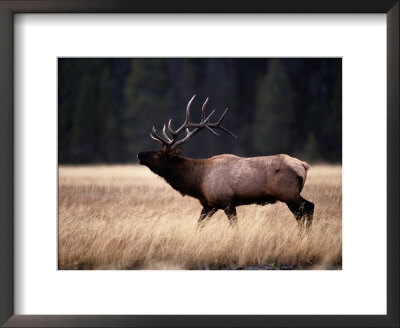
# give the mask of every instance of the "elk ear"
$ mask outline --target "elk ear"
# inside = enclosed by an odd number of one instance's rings
[[[176,156],[181,154],[183,149],[181,146],[177,146],[177,147],[173,149],[170,151],[170,155],[171,157]]]

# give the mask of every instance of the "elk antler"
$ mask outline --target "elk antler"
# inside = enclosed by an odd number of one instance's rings
[[[166,132],[166,128],[165,123],[162,130],[162,136],[158,135],[154,126],[150,134],[151,139],[155,140],[166,148],[171,149],[183,144],[200,131],[205,128],[218,136],[220,135],[212,129],[219,129],[226,132],[232,136],[238,138],[234,134],[224,127],[222,126],[222,122],[229,108],[226,108],[224,112],[220,118],[216,123],[210,123],[210,120],[215,111],[214,109],[206,118],[205,113],[205,108],[208,101],[208,97],[205,101],[202,106],[201,115],[201,119],[200,123],[191,123],[189,118],[190,112],[190,108],[191,104],[195,97],[195,94],[188,103],[186,110],[186,117],[184,122],[178,129],[174,131],[171,126],[172,119],[170,119],[167,126],[168,130],[171,135],[172,139],[168,136]],[[184,131],[186,129],[186,136],[180,140],[177,140],[179,134]],[[194,130],[190,131],[191,127]]]

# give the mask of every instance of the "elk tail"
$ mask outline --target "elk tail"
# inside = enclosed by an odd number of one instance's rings
[[[301,163],[304,168],[305,169],[304,174],[300,179],[301,180],[300,183],[300,193],[303,188],[307,177],[307,171],[308,171],[310,167],[309,164],[303,161]]]
[[[309,164],[303,161],[302,160],[302,164],[306,171],[309,170],[310,167]]]

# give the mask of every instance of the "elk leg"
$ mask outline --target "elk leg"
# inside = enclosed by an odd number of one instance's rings
[[[297,203],[286,203],[291,212],[293,213],[300,227],[308,227],[312,224],[314,209],[314,205],[313,203],[308,201],[301,197],[300,198],[300,202],[296,204]]]
[[[203,208],[201,212],[200,216],[198,220],[198,226],[202,226],[204,220],[211,217],[218,209],[216,208],[207,207],[203,207]]]
[[[231,226],[236,225],[237,223],[237,215],[235,206],[231,205],[230,205],[224,209],[224,211],[228,218]]]
[[[305,219],[306,223],[306,227],[308,227],[312,224],[314,209],[314,204],[311,202],[302,198],[305,204],[304,205]]]

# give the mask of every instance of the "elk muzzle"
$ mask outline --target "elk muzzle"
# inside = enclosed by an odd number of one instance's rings
[[[141,165],[144,165],[143,158],[144,157],[142,152],[141,152],[137,154],[138,163]]]

